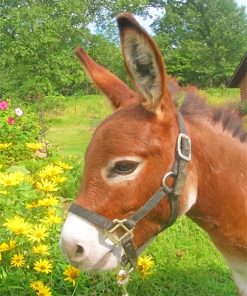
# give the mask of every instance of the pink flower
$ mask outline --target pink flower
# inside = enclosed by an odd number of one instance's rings
[[[4,110],[8,108],[8,103],[5,101],[1,101],[0,104],[0,110]]]
[[[15,119],[11,117],[8,117],[7,121],[9,125],[13,125],[15,123]]]
[[[23,115],[23,111],[19,108],[16,108],[15,111],[16,115],[20,117]]]

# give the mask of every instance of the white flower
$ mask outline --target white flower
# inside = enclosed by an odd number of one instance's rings
[[[16,108],[15,111],[16,115],[19,116],[19,117],[23,115],[23,111],[19,108]]]

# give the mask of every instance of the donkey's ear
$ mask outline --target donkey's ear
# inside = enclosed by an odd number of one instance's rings
[[[119,108],[133,103],[137,103],[138,99],[136,93],[132,90],[120,79],[105,68],[98,64],[81,48],[76,48],[76,54],[82,64],[90,77],[95,84],[97,88],[105,94],[110,100],[114,108]]]
[[[137,22],[131,14],[127,13],[124,13],[119,15],[117,19],[119,28],[124,61],[128,72],[138,92],[144,101],[143,104],[148,111],[159,113],[165,109],[174,110],[174,105],[169,94],[167,87],[167,76],[163,59],[159,51],[154,42],[148,34]]]

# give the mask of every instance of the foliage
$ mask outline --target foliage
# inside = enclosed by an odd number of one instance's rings
[[[23,110],[11,100],[9,100],[0,102],[0,150],[1,154],[0,158],[0,162],[11,163],[15,163],[20,160],[25,159],[33,155],[33,150],[39,150],[37,149],[29,149],[26,145],[27,143],[31,143],[39,141],[40,136],[40,129],[37,117],[35,113],[31,112],[26,113],[26,109]]]
[[[218,0],[188,0],[178,1],[174,0],[166,1],[160,0],[159,3],[163,4],[166,12],[164,16],[155,22],[153,27],[157,35],[156,39],[165,57],[165,61],[167,65],[168,72],[177,77],[185,84],[190,83],[203,87],[209,87],[213,86],[224,85],[233,72],[246,50],[247,44],[247,17],[244,7],[238,7],[234,0],[228,0],[224,1]]]
[[[148,11],[150,7],[156,7],[156,0],[152,1],[152,0],[116,0],[114,1],[110,1],[107,3],[108,7],[104,6],[100,13],[96,15],[94,24],[93,29],[98,35],[103,36],[107,39],[107,41],[118,43],[119,40],[117,27],[116,24],[116,18],[117,14],[124,12],[129,12],[146,17],[146,16],[150,15]]]
[[[38,105],[45,95],[56,95],[89,94],[95,92],[88,79],[75,57],[74,49],[79,46],[83,47],[99,62],[126,81],[126,75],[122,63],[121,54],[116,42],[118,39],[116,29],[115,18],[118,13],[128,11],[144,16],[152,17],[150,7],[165,8],[167,14],[154,22],[154,29],[157,41],[166,60],[168,71],[179,79],[183,83],[191,83],[205,87],[224,84],[233,72],[246,48],[247,23],[244,8],[239,8],[233,0],[220,1],[206,0],[181,1],[151,0],[137,0],[133,1],[113,0],[98,0],[94,1],[86,0],[61,1],[51,0],[42,1],[8,0],[0,3],[0,77],[1,81],[0,90],[0,97],[4,95],[14,95]]]
[[[127,76],[123,63],[122,56],[121,52],[119,48],[115,43],[108,41],[103,37],[96,35],[94,35],[90,41],[88,43],[88,51],[89,55],[93,58],[100,64],[111,70],[113,73],[123,80],[126,80]],[[86,92],[91,94],[93,89],[95,93],[95,89],[91,83],[90,84],[87,89],[91,89],[91,92]]]
[[[119,49],[109,43],[109,49],[106,45],[102,46],[102,43],[107,44],[102,36],[96,36],[91,34],[88,28],[89,24],[98,19],[97,25],[104,24],[106,20],[114,18],[117,13],[126,9],[133,11],[146,4],[146,0],[126,1],[118,0],[114,1],[106,0],[102,1],[78,0],[69,1],[65,0],[27,1],[1,1],[0,24],[0,35],[1,39],[0,50],[0,75],[2,83],[0,87],[0,94],[13,94],[31,101],[36,101],[38,96],[60,94],[67,95],[86,90],[92,91],[87,78],[80,66],[74,55],[74,50],[78,45],[82,45],[85,49],[94,48],[102,56],[112,56],[110,63],[104,57],[104,64],[110,66],[114,65],[113,60],[118,61]]]
[[[53,94],[59,92],[67,94],[74,91],[80,83],[80,79],[84,76],[73,54],[75,45],[85,41],[89,39],[89,31],[86,27],[94,18],[97,7],[90,5],[89,1],[52,1],[4,1],[1,5],[1,20],[0,24],[1,32],[1,72],[8,84],[8,88],[1,91],[18,91],[20,96],[27,96],[34,101],[38,94]]]

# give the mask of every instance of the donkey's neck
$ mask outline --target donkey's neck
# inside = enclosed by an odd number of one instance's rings
[[[247,145],[234,138],[228,132],[223,132],[220,126],[212,126],[206,122],[190,122],[188,125],[189,132],[192,139],[192,151],[193,163],[195,167],[198,181],[197,188],[198,193],[196,202],[187,215],[209,233],[216,246],[225,254],[234,255],[247,258],[247,161]]]

